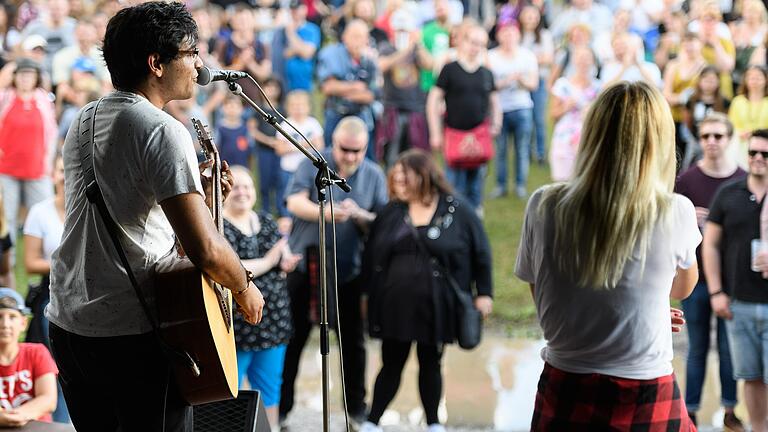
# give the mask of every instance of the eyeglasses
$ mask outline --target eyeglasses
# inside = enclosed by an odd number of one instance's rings
[[[748,150],[748,153],[750,157],[754,157],[758,154],[760,154],[761,155],[763,159],[768,160],[768,151]]]
[[[725,135],[724,134],[716,133],[705,133],[700,135],[700,138],[705,141],[713,137],[717,140],[721,140]]]
[[[337,146],[339,150],[345,153],[352,153],[356,154],[364,150],[366,148],[364,147],[356,149],[349,148],[338,145],[339,146]]]
[[[191,57],[196,61],[199,56],[199,52],[200,52],[198,48],[193,48],[195,49],[184,50],[180,50],[176,53],[178,57],[184,56]]]

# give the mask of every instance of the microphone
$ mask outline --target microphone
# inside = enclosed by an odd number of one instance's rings
[[[196,84],[203,86],[207,85],[214,81],[223,81],[232,82],[249,76],[246,72],[239,71],[211,69],[204,66],[197,70],[198,74]]]

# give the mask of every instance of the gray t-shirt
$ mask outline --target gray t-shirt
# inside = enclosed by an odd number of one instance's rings
[[[154,297],[152,286],[153,267],[158,260],[173,250],[174,236],[172,228],[158,203],[166,199],[186,193],[203,192],[191,137],[182,124],[144,98],[132,93],[117,91],[102,99],[96,114],[94,162],[96,178],[110,212],[123,231],[122,244],[138,282],[153,311]],[[99,337],[140,334],[151,331],[151,326],[118,257],[96,206],[90,204],[85,195],[78,142],[79,133],[89,127],[81,124],[82,111],[77,116],[65,140],[63,155],[65,174],[65,222],[61,245],[53,256],[51,266],[51,301],[45,313],[51,322],[68,331],[82,336]]]
[[[348,198],[354,200],[360,208],[376,213],[387,203],[386,179],[380,167],[366,158],[356,172],[346,179],[352,191],[348,194],[335,187],[333,191],[334,204]],[[363,234],[351,219],[347,221],[336,224],[338,280],[339,283],[350,281],[360,273]],[[317,221],[308,221],[294,217],[293,227],[289,239],[289,245],[292,251],[306,256],[306,247],[319,245],[319,226]],[[309,160],[305,160],[298,167],[286,189],[286,196],[308,191],[310,200],[317,203],[318,197],[314,181],[317,170]],[[324,156],[328,161],[331,169],[337,170],[330,149],[323,151]],[[331,225],[326,223],[327,249],[331,247]],[[303,258],[299,265],[300,271],[306,271],[306,264]]]
[[[542,352],[543,359],[554,367],[573,373],[597,373],[631,379],[652,379],[671,374],[673,356],[669,298],[673,279],[678,268],[689,268],[696,263],[695,250],[701,240],[693,205],[686,197],[676,194],[665,219],[654,228],[646,257],[645,268],[641,267],[637,247],[633,256],[625,265],[622,277],[615,288],[609,289],[577,286],[572,278],[558,271],[555,262],[555,254],[569,251],[553,251],[554,233],[551,207],[542,213],[537,212],[543,189],[536,190],[529,201],[522,232],[515,273],[521,279],[535,285],[534,297],[538,318],[548,344]]]

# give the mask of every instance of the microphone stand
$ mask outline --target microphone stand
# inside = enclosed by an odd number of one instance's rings
[[[266,112],[242,91],[242,87],[233,80],[228,80],[228,88],[232,93],[241,97],[244,101],[261,115],[263,119],[307,157],[317,169],[315,184],[318,194],[319,214],[318,218],[319,226],[320,296],[320,347],[322,363],[322,393],[323,415],[323,432],[330,432],[329,391],[329,326],[328,322],[327,285],[326,221],[324,216],[327,188],[336,185],[348,194],[352,190],[345,180],[329,167],[328,162],[319,152],[315,155],[301,145],[279,125],[276,117]],[[336,261],[334,256],[333,263],[334,284],[333,289],[337,291]],[[331,200],[330,205],[331,216],[333,214],[333,203]],[[332,218],[331,225],[335,224]]]

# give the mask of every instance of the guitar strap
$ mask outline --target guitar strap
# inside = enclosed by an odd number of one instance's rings
[[[169,357],[176,358],[187,364],[195,376],[200,376],[200,368],[188,353],[174,349],[165,342],[161,335],[156,317],[152,314],[145,297],[141,290],[133,272],[120,240],[119,226],[110,214],[99,186],[96,180],[93,155],[95,144],[95,117],[97,109],[103,98],[87,105],[82,114],[80,123],[77,130],[79,134],[78,139],[81,167],[88,201],[96,206],[124,268],[144,312],[151,324],[154,333],[159,342],[161,347]]]

